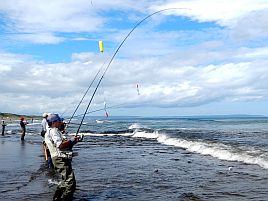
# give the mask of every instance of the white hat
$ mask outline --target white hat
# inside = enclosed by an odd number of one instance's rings
[[[48,113],[43,113],[43,115],[42,115],[44,118],[48,116]]]

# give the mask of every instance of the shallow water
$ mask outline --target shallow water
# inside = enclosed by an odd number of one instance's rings
[[[267,119],[242,121],[237,119],[226,119],[214,121],[209,120],[165,119],[113,119],[109,122],[99,124],[89,120],[90,124],[81,131],[87,135],[83,142],[77,144],[74,150],[78,155],[72,160],[77,182],[77,187],[74,200],[173,200],[218,200],[222,201],[233,200],[268,200],[268,182],[267,169],[261,164],[266,164],[267,138]],[[7,126],[8,134],[0,139],[0,159],[1,163],[0,170],[0,184],[1,200],[52,200],[58,178],[51,176],[44,166],[44,160],[42,152],[42,138],[39,134],[39,125],[28,125],[24,144],[20,142],[19,129],[16,125]],[[249,156],[254,156],[256,161],[245,162]],[[223,160],[226,154],[231,157]],[[85,132],[87,130],[93,131],[93,134]],[[128,130],[130,126],[137,128]],[[258,140],[261,135],[263,140]]]

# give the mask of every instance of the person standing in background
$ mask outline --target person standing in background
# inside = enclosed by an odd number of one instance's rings
[[[25,133],[26,133],[26,129],[27,121],[24,121],[24,117],[21,117],[20,120],[20,124],[22,131],[21,137],[21,141],[24,141]]]
[[[2,136],[4,136],[6,124],[5,123],[3,119],[2,121]]]
[[[45,155],[46,164],[49,169],[53,169],[53,165],[50,153],[48,148],[45,142],[45,139],[43,142],[44,155]],[[41,136],[44,137],[45,137],[45,134],[49,127],[48,125],[47,118],[49,114],[50,113],[43,113],[43,119],[41,123]]]
[[[41,130],[42,128],[41,132],[41,136],[44,137],[45,137],[45,134],[48,127],[47,121],[48,113],[43,113],[43,116],[42,114],[43,118],[41,124]]]

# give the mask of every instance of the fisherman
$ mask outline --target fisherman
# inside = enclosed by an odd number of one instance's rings
[[[22,131],[21,137],[21,141],[24,141],[24,139],[26,131],[26,125],[29,123],[26,121],[24,121],[24,117],[21,117],[20,120],[20,124]]]
[[[45,142],[46,141],[43,141],[43,145],[44,153],[46,164],[49,169],[53,169],[53,165],[50,153],[48,148]],[[43,118],[41,124],[41,136],[44,137],[45,137],[45,134],[48,128],[47,117],[48,117],[48,113],[43,113]]]
[[[2,121],[2,136],[4,136],[6,124],[5,123],[3,119]]]
[[[45,137],[45,134],[48,127],[47,119],[48,115],[48,113],[43,113],[42,117],[43,115],[43,118],[41,124],[41,128],[42,128],[41,132],[41,136],[44,137]]]
[[[62,181],[59,184],[54,195],[53,200],[72,200],[74,192],[75,192],[76,184],[74,173],[72,169],[72,149],[73,145],[77,143],[80,139],[80,136],[75,136],[73,139],[69,140],[64,139],[62,133],[59,128],[61,128],[63,123],[63,119],[57,114],[51,114],[47,116],[47,120],[49,127],[45,135],[45,142],[49,149],[52,159],[53,164],[56,171],[60,173],[62,177]]]

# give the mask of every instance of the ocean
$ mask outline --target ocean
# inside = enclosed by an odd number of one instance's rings
[[[85,136],[83,142],[78,143],[74,148],[73,168],[76,176],[77,186],[74,200],[92,200],[97,201],[108,200],[145,201],[152,200],[156,201],[193,200],[215,201],[245,200],[268,201],[268,117],[234,116],[207,116],[205,117],[177,117],[149,118],[127,117],[110,117],[106,119],[93,117],[87,117],[80,130]],[[25,143],[20,141],[20,132],[19,121],[8,122],[5,136],[0,136],[0,200],[52,200],[59,178],[51,173],[45,166],[42,145],[43,139],[40,135],[40,121],[35,120],[26,127]],[[76,119],[68,128],[68,135],[74,135],[80,119]]]

